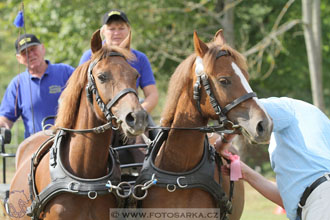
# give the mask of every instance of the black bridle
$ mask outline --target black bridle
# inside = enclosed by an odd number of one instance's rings
[[[87,97],[91,104],[93,103],[93,94],[95,94],[95,99],[100,108],[104,114],[108,122],[112,122],[112,119],[117,119],[114,115],[111,110],[112,106],[121,98],[127,94],[130,93],[134,93],[138,98],[137,92],[132,88],[127,88],[122,90],[111,100],[106,104],[103,102],[98,92],[95,82],[95,80],[92,74],[92,70],[101,59],[106,57],[109,56],[109,57],[114,56],[119,56],[125,58],[121,53],[111,51],[98,59],[97,59],[90,63],[88,70],[88,82],[86,88],[86,93]]]
[[[255,92],[250,92],[236,99],[222,108],[221,107],[215,97],[211,89],[208,79],[207,75],[204,70],[204,67],[202,59],[198,55],[195,62],[196,67],[195,68],[195,72],[197,76],[197,78],[196,82],[194,86],[194,90],[193,97],[196,102],[197,107],[198,111],[202,114],[201,108],[200,105],[200,97],[201,81],[206,92],[210,98],[210,102],[212,106],[219,118],[218,120],[221,127],[228,128],[228,127],[233,128],[237,127],[234,123],[227,118],[226,114],[232,109],[241,103],[249,99],[257,96]],[[229,55],[228,51],[224,50],[220,50],[216,57],[216,59],[217,59],[223,56],[229,56]]]
[[[96,64],[102,60],[102,59],[107,57],[118,56],[122,57],[126,59],[121,53],[111,51],[96,59],[91,62],[89,66],[87,75],[88,79],[88,82],[85,89],[87,98],[90,103],[93,104],[93,94],[95,94],[95,99],[98,105],[102,111],[106,118],[108,123],[94,128],[88,129],[77,129],[59,128],[62,130],[70,132],[83,133],[88,133],[92,132],[97,133],[102,133],[109,129],[118,130],[121,122],[112,112],[111,109],[116,102],[124,96],[129,93],[134,93],[138,97],[137,91],[132,88],[127,88],[122,90],[111,100],[109,100],[107,104],[104,103],[99,94],[96,85],[95,80],[92,74],[92,71]],[[114,128],[113,121],[114,119],[119,126],[115,127]]]

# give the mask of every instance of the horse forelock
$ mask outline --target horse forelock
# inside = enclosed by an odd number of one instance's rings
[[[247,71],[247,65],[245,57],[240,53],[228,45],[227,44],[219,45],[214,42],[212,42],[208,44],[209,49],[207,53],[205,55],[203,60],[205,67],[205,71],[209,73],[213,72],[214,70],[214,64],[216,60],[216,57],[220,50],[224,50],[228,52],[229,54],[234,60],[237,65],[245,71]]]
[[[121,54],[125,57],[125,59],[129,61],[133,61],[137,59],[136,58],[134,54],[129,50],[125,48],[123,48],[116,46],[110,46],[104,45],[100,50],[92,55],[92,60],[99,59],[101,59],[99,58],[105,56],[110,52],[117,52]]]

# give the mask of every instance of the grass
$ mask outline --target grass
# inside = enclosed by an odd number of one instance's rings
[[[288,219],[285,214],[275,214],[275,210],[278,206],[265,198],[250,186],[249,184],[245,183],[245,205],[241,219],[242,220],[288,220]]]

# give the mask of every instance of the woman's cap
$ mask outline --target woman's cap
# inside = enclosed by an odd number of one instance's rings
[[[120,17],[123,20],[127,23],[130,24],[130,23],[126,15],[123,11],[116,9],[112,10],[110,10],[110,11],[104,14],[103,19],[103,24],[107,24],[110,20],[112,18],[116,16]]]
[[[29,47],[32,46],[36,45],[40,45],[41,43],[37,37],[35,35],[31,34],[23,34],[22,36],[21,34],[15,42],[16,54],[17,52],[17,54]]]

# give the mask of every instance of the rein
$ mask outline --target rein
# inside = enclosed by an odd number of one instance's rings
[[[112,121],[102,125],[94,128],[88,129],[71,129],[62,127],[58,127],[57,129],[69,132],[80,133],[97,133],[95,134],[103,133],[107,130],[111,128],[113,130],[118,130],[119,128],[119,124],[118,122],[118,127],[113,127]]]
[[[199,131],[203,133],[208,133],[219,132],[229,134],[237,134],[241,132],[240,126],[236,125],[234,125],[233,124],[232,129],[227,129],[223,126],[221,125],[217,125],[219,126],[211,126],[193,127],[195,128],[187,127],[173,127],[155,126],[149,126],[148,129],[151,130],[159,130],[157,129],[166,130],[192,130]]]

